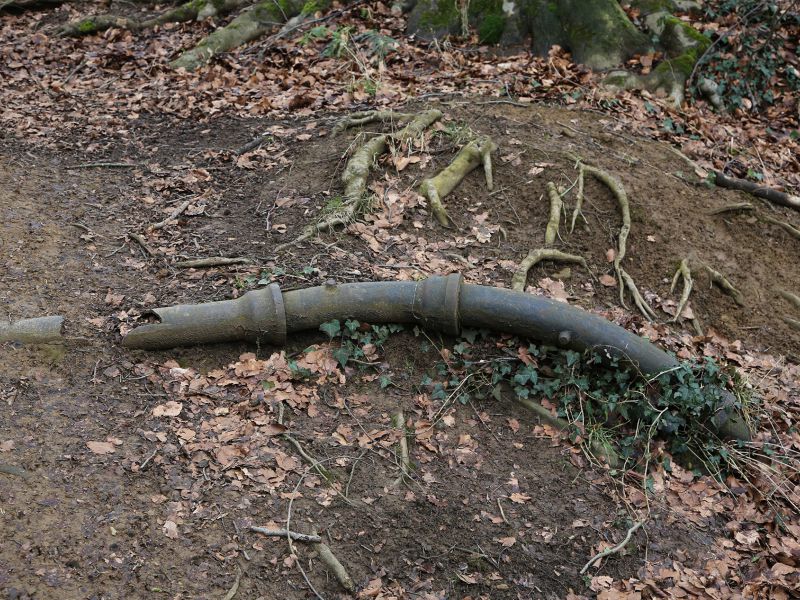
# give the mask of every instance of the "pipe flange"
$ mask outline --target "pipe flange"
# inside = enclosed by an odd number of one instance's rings
[[[247,323],[248,337],[260,343],[265,343],[277,346],[285,345],[287,338],[287,326],[284,302],[279,284],[273,283],[264,288],[249,292],[242,297],[243,301],[247,300],[248,306],[249,318]]]
[[[460,335],[460,313],[459,308],[461,287],[463,280],[463,276],[457,273],[446,276],[432,276],[420,282],[417,287],[415,294],[412,313],[416,321],[423,327],[437,330],[449,335],[456,336]]]

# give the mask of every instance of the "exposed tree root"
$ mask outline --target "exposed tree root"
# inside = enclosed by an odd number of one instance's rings
[[[627,239],[631,229],[630,206],[624,187],[618,179],[601,168],[587,165],[583,165],[584,171],[594,176],[608,187],[617,200],[622,218],[622,224],[618,238],[618,249],[613,264],[619,283],[620,304],[625,308],[624,294],[626,288],[634,299],[634,303],[643,315],[649,320],[654,320],[657,316],[641,295],[632,277],[622,268],[621,264],[627,252]]]
[[[673,293],[680,276],[683,280],[683,287],[681,297],[675,315],[671,321],[677,322],[681,315],[689,299],[693,285],[693,281],[688,260],[684,258],[681,262],[673,277],[669,294]]]
[[[737,203],[725,206],[710,212],[709,215],[717,215],[729,212],[742,211],[749,211],[755,208],[751,203],[744,202],[742,203]]]
[[[631,275],[628,274],[625,270],[620,267],[618,273],[620,279],[622,283],[620,291],[624,294],[624,288],[627,288],[636,306],[645,317],[649,320],[655,320],[657,317],[653,309],[649,306],[640,293]]]
[[[579,172],[578,176],[576,196],[576,201],[571,220],[569,234],[573,233],[576,221],[579,215],[583,219],[584,223],[588,223],[582,212],[582,206],[584,199],[585,165],[580,161],[578,161]]]
[[[7,10],[24,10],[44,6],[57,6],[63,3],[66,0],[0,0],[0,12]]]
[[[528,273],[535,265],[544,260],[550,260],[556,262],[576,263],[588,269],[587,263],[584,258],[575,255],[564,253],[554,249],[544,248],[531,250],[524,260],[520,264],[512,279],[512,289],[521,291],[524,290]]]
[[[782,297],[795,307],[796,309],[800,310],[800,297],[788,291],[784,290],[776,290],[781,297]]]
[[[142,20],[119,16],[120,15],[107,14],[88,17],[67,23],[60,29],[59,34],[63,36],[80,36],[96,33],[111,28],[116,28],[136,31],[154,27],[168,23],[201,20],[213,16],[225,14],[249,4],[251,0],[190,0],[190,1],[154,17]]]
[[[790,235],[796,239],[800,239],[800,231],[789,223],[784,221],[779,220],[769,216],[764,216],[763,219],[768,222],[778,226],[785,230]]]
[[[759,185],[749,181],[728,177],[720,172],[716,171],[714,173],[716,185],[726,188],[744,191],[754,196],[767,200],[772,203],[791,208],[796,210],[800,210],[800,196],[793,195]]]
[[[393,123],[401,123],[406,122],[414,118],[415,114],[404,113],[400,113],[389,110],[385,111],[363,111],[354,113],[339,121],[333,128],[333,133],[336,134],[350,128],[357,127],[378,122],[383,123],[388,122]]]
[[[465,176],[479,165],[483,164],[488,190],[493,190],[493,182],[491,160],[491,153],[498,148],[488,136],[481,136],[465,145],[449,165],[434,177],[423,181],[419,191],[430,201],[431,210],[441,225],[445,227],[449,226],[449,219],[445,208],[442,203],[442,199],[458,186]]]
[[[276,252],[308,239],[323,231],[330,230],[339,225],[345,225],[355,220],[360,213],[364,211],[368,203],[367,191],[367,182],[370,169],[382,153],[386,151],[390,140],[401,142],[407,142],[423,134],[425,130],[443,115],[440,111],[433,109],[418,114],[401,130],[395,134],[382,134],[372,138],[355,151],[349,160],[342,175],[342,181],[345,187],[344,198],[340,206],[336,208],[316,223],[305,227],[299,236],[293,240],[276,246]]]
[[[184,68],[191,71],[205,65],[215,56],[258,38],[276,29],[289,20],[303,14],[305,10],[309,10],[309,6],[302,0],[263,0],[247,8],[227,25],[216,30],[200,42],[192,49],[188,50],[170,64],[174,68]],[[313,4],[313,10],[326,10],[330,4],[330,0],[320,0]]]
[[[314,547],[320,559],[332,572],[343,588],[348,592],[353,593],[357,587],[345,568],[332,552],[326,544],[322,543],[316,543]]]
[[[800,331],[800,320],[787,316],[783,316],[782,319],[785,322],[792,328],[797,330]]]
[[[725,276],[719,272],[706,265],[704,268],[708,273],[712,283],[716,285],[726,293],[731,296],[736,304],[741,307],[745,306],[743,294],[736,288],[735,288]]]
[[[319,535],[305,534],[284,529],[272,529],[256,526],[250,526],[250,531],[256,532],[269,537],[274,537],[289,538],[295,541],[307,543],[320,543],[322,540]]]
[[[398,443],[398,460],[401,473],[395,482],[395,485],[400,485],[411,475],[412,467],[410,456],[405,424],[405,419],[403,411],[400,411],[391,416],[391,426],[401,432],[401,436]]]
[[[550,203],[550,211],[545,233],[545,246],[552,246],[558,236],[558,232],[563,204],[562,197],[554,183],[547,182],[546,187]]]
[[[242,257],[235,258],[221,257],[208,257],[210,258],[205,258],[182,261],[177,262],[172,265],[177,268],[205,268],[236,265],[252,264],[253,260]]]

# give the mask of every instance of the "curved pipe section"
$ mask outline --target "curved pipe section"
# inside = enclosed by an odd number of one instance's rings
[[[414,324],[455,336],[465,327],[503,332],[573,350],[602,349],[627,361],[646,375],[655,375],[678,366],[677,360],[648,341],[603,318],[567,304],[513,290],[476,285],[464,284],[460,273],[446,276],[435,276],[416,282],[327,283],[321,286],[282,292],[277,284],[249,292],[234,300],[156,309],[152,312],[161,322],[139,326],[128,333],[123,340],[123,346],[130,348],[158,349],[207,343],[243,340],[282,346],[288,333],[318,328],[321,324],[334,319],[353,319],[371,324],[386,323]],[[749,437],[746,427],[739,416],[730,417],[728,410],[713,419],[721,433],[742,439]]]

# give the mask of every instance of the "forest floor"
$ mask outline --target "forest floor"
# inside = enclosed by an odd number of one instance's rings
[[[438,85],[432,74],[413,101],[407,92],[374,96],[296,77],[291,69],[308,49],[278,48],[264,60],[283,62],[285,94],[267,92],[275,81],[249,75],[250,96],[241,92],[242,70],[226,64],[181,77],[148,70],[170,36],[187,35],[182,28],[166,28],[153,38],[115,32],[71,44],[73,64],[48,64],[44,57],[55,41],[40,33],[16,38],[13,49],[21,66],[0,65],[17,93],[4,89],[0,146],[0,305],[5,319],[60,314],[66,318],[65,345],[38,347],[4,344],[0,353],[0,467],[0,556],[0,589],[10,598],[310,598],[349,597],[309,545],[254,533],[250,525],[318,532],[355,581],[358,598],[792,597],[799,585],[800,527],[789,516],[797,505],[797,463],[785,482],[721,480],[679,467],[658,465],[648,476],[610,471],[512,400],[436,400],[422,383],[457,341],[407,330],[389,337],[369,368],[340,367],[319,331],[292,337],[285,350],[234,344],[151,352],[125,350],[119,340],[149,308],[231,298],[272,281],[287,289],[335,281],[406,280],[461,271],[468,282],[505,287],[529,249],[541,246],[548,217],[547,181],[569,188],[577,178],[572,154],[619,177],[630,197],[632,226],[625,265],[659,319],[653,323],[620,306],[612,262],[620,220],[614,196],[595,179],[586,178],[585,224],[563,232],[557,248],[585,257],[589,270],[541,264],[530,272],[526,290],[595,311],[684,357],[708,356],[733,365],[745,376],[771,419],[755,439],[775,435],[791,457],[800,452],[800,334],[781,318],[794,310],[775,290],[800,291],[799,241],[761,215],[797,225],[797,214],[734,191],[708,187],[666,143],[643,137],[629,114],[484,95],[428,93]],[[341,199],[341,172],[360,130],[332,133],[338,118],[372,103],[413,111],[438,107],[445,115],[416,148],[384,158],[369,180],[377,199],[370,213],[348,227],[275,252]],[[488,135],[498,144],[492,193],[477,169],[444,201],[454,227],[439,227],[416,191],[421,180],[447,165],[469,132]],[[742,308],[698,271],[689,309],[704,329],[699,336],[686,319],[671,323],[680,293],[670,293],[671,275],[684,257],[728,275],[745,297]],[[413,435],[411,480],[399,486],[398,432],[389,422],[402,409]],[[175,261],[216,256],[248,258],[251,264],[206,269],[177,269]],[[285,426],[309,453],[329,466],[340,483],[330,487],[284,437]],[[579,573],[593,555],[620,542],[636,520],[645,523],[622,551]],[[713,214],[716,210],[745,200],[756,210]],[[189,199],[186,209],[164,228],[150,229]],[[238,156],[235,150],[261,135],[262,145]],[[59,90],[50,84],[84,64]],[[21,25],[3,16],[2,35]],[[287,419],[278,424],[279,403]]]

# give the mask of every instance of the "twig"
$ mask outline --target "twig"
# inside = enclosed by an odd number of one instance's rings
[[[195,198],[190,198],[182,203],[165,219],[155,224],[150,227],[151,230],[158,230],[163,228],[169,224],[173,221],[188,208],[194,199]]]
[[[127,234],[129,238],[136,242],[142,249],[147,256],[151,257],[156,254],[148,245],[145,240],[144,237],[137,233],[131,232]]]
[[[234,582],[232,586],[223,599],[224,600],[232,600],[235,596],[238,591],[242,574],[242,570],[237,565],[237,574]]]
[[[271,135],[265,134],[257,137],[233,151],[234,156],[239,156],[246,153],[256,149],[268,139]]]
[[[275,529],[275,530],[257,526],[250,526],[251,531],[272,537],[290,538],[295,541],[310,543],[320,543],[322,540],[320,536],[295,532],[284,529]]]
[[[504,522],[504,523],[509,524],[508,520],[507,519],[503,508],[501,503],[501,499],[498,497],[496,500],[501,516],[501,517]]]
[[[103,162],[95,162],[93,163],[86,163],[68,166],[65,168],[71,170],[77,169],[94,168],[135,168],[141,166],[141,163],[125,163]]]
[[[335,483],[335,478],[331,472],[326,468],[315,458],[306,452],[300,443],[288,433],[284,433],[282,437],[293,445],[301,456],[303,458],[330,484]]]
[[[581,570],[580,573],[582,575],[596,562],[610,555],[620,552],[627,544],[630,540],[634,532],[638,530],[643,524],[643,522],[636,522],[628,531],[622,542],[611,548],[605,550],[592,557]]]
[[[156,448],[141,464],[139,467],[139,472],[146,470],[150,461],[154,458],[158,451],[158,448]]]
[[[211,257],[207,258],[195,259],[183,261],[177,261],[171,265],[177,268],[203,268],[245,264],[252,264],[253,260],[243,257],[234,257],[230,258],[226,257]]]

